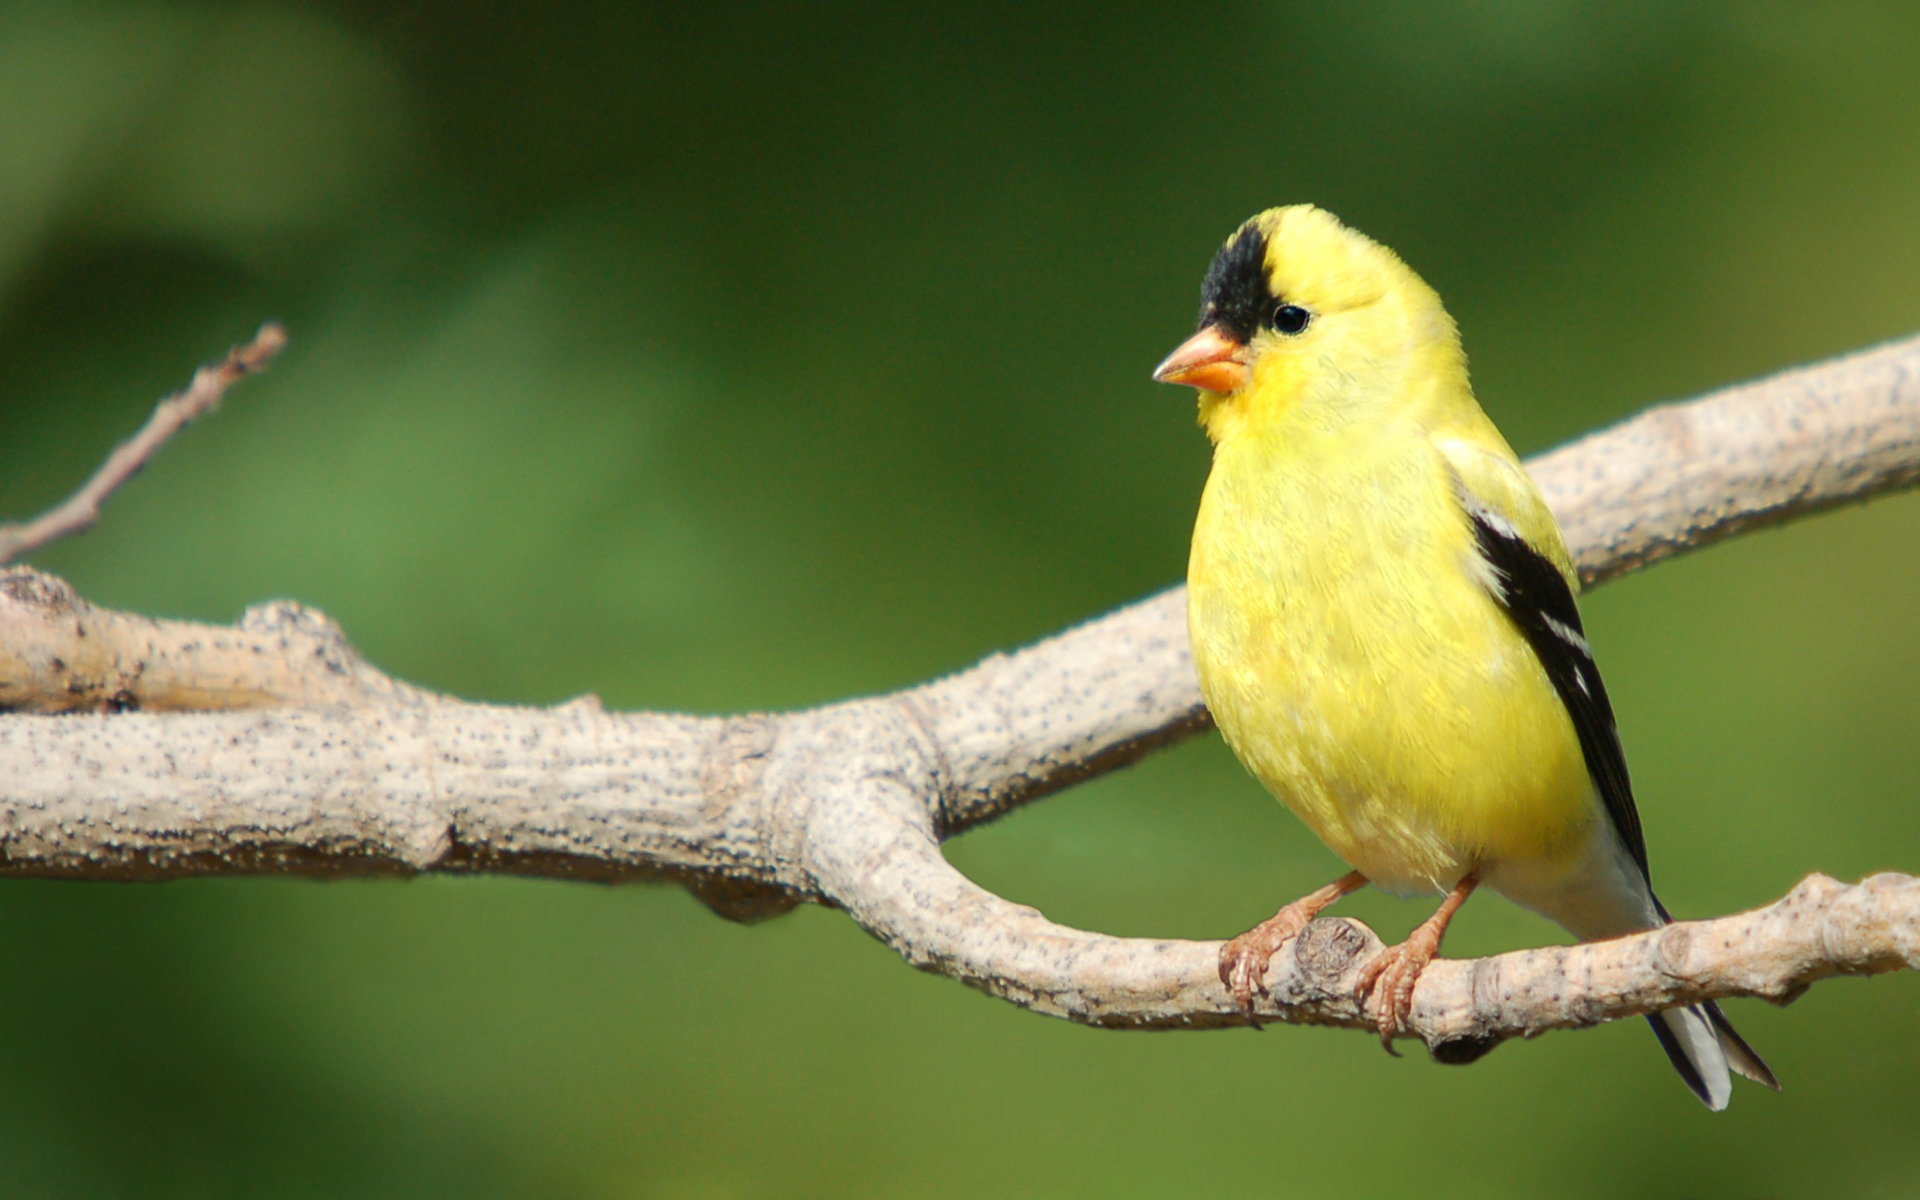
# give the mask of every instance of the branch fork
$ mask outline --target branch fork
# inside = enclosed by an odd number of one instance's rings
[[[0,578],[0,874],[102,880],[167,879],[206,874],[357,875],[485,871],[604,881],[671,879],[732,920],[758,920],[811,901],[837,907],[912,963],[1046,1014],[1109,1028],[1203,1028],[1246,1023],[1217,974],[1220,943],[1112,937],[1057,925],[970,882],[940,855],[941,840],[1210,727],[1186,648],[1184,591],[1176,588],[955,675],[897,693],[792,713],[718,717],[608,712],[590,697],[546,710],[464,703],[392,680],[361,659],[323,615],[287,602],[253,608],[233,627],[162,621],[92,607],[59,579],[19,567]],[[1590,585],[1747,529],[1885,493],[1920,479],[1920,337],[1650,412],[1529,462]],[[1501,1041],[1731,995],[1787,1002],[1821,977],[1920,968],[1920,879],[1882,874],[1850,887],[1816,874],[1769,908],[1605,942],[1432,963],[1416,985],[1404,1031],[1444,1061],[1471,1061]],[[1374,1028],[1355,983],[1384,947],[1355,921],[1320,919],[1275,954],[1254,1012],[1262,1020]],[[278,351],[278,334],[199,376],[187,396],[221,390]],[[85,489],[87,513],[128,474],[119,453]],[[0,551],[45,539],[0,530]],[[26,529],[84,528],[49,513]]]

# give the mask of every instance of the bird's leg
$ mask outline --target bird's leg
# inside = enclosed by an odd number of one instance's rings
[[[1385,1050],[1395,1055],[1391,1042],[1410,1014],[1413,989],[1421,973],[1437,954],[1445,931],[1451,919],[1479,883],[1479,872],[1475,870],[1467,874],[1451,889],[1434,915],[1415,929],[1403,943],[1387,949],[1363,970],[1357,989],[1362,996],[1371,990],[1375,997],[1375,1019]]]
[[[1274,916],[1226,943],[1221,950],[1218,975],[1232,993],[1237,1006],[1255,1028],[1260,1027],[1253,1010],[1252,994],[1256,988],[1265,996],[1264,977],[1273,954],[1286,942],[1301,932],[1316,915],[1339,899],[1370,882],[1358,871],[1353,871],[1333,883],[1283,907]]]

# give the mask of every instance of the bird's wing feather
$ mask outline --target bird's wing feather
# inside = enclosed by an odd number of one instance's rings
[[[1587,765],[1606,810],[1643,878],[1649,874],[1647,852],[1611,705],[1589,647],[1574,598],[1575,579],[1552,515],[1520,465],[1463,440],[1435,439],[1453,471],[1458,497],[1469,518],[1481,560],[1490,570],[1480,575],[1493,597],[1516,623],[1538,658],[1570,716]]]

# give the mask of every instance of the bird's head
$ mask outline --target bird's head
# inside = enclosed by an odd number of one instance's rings
[[[1407,391],[1394,385],[1404,373],[1454,362],[1465,377],[1457,335],[1436,294],[1391,251],[1310,204],[1270,209],[1246,221],[1218,251],[1204,279],[1198,331],[1162,362],[1152,376],[1158,381],[1191,385],[1201,390],[1201,421],[1216,443],[1307,405],[1330,405],[1325,415],[1337,419],[1343,409],[1389,403]]]

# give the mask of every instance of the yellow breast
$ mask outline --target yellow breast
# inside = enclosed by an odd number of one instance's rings
[[[1446,889],[1474,866],[1517,860],[1571,860],[1585,844],[1597,814],[1594,793],[1572,724],[1527,642],[1473,574],[1473,535],[1443,458],[1419,429],[1319,430],[1289,425],[1221,442],[1198,516],[1189,569],[1189,631],[1203,693],[1224,736],[1248,768],[1344,859],[1382,886],[1402,892]]]

